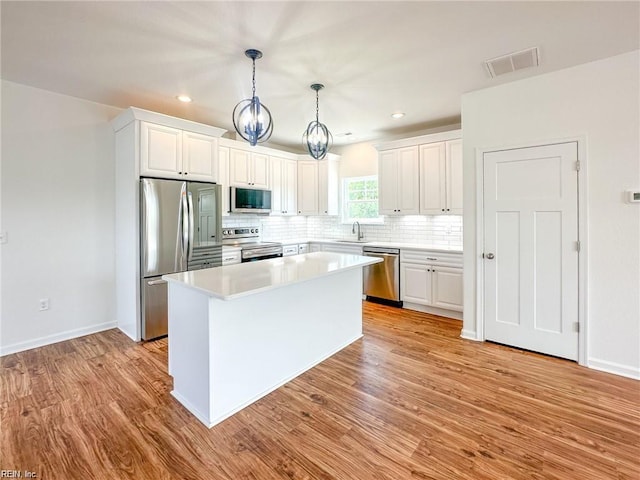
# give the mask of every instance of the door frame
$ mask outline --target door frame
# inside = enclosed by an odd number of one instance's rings
[[[548,139],[489,147],[475,148],[476,184],[476,248],[474,253],[476,261],[476,340],[485,342],[484,296],[485,292],[484,279],[484,261],[482,256],[484,251],[484,155],[491,152],[575,142],[577,146],[577,156],[580,167],[578,173],[578,197],[577,201],[578,217],[578,239],[580,243],[580,250],[578,254],[578,322],[579,326],[578,343],[578,363],[587,367],[588,351],[588,313],[587,308],[588,276],[588,238],[587,231],[588,214],[587,191],[588,185],[587,154],[587,135],[577,135],[568,137]]]

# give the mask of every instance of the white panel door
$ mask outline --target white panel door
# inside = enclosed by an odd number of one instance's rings
[[[446,167],[446,144],[442,142],[420,145],[420,213],[434,215],[446,213],[445,169]]]
[[[205,135],[185,131],[182,138],[183,148],[183,172],[187,180],[197,180],[213,182],[218,182],[218,158],[217,154],[218,148],[218,142],[216,138]]]
[[[269,173],[269,159],[268,155],[255,153],[251,153],[251,185],[257,188],[269,189],[270,185]]]
[[[485,339],[577,361],[578,349],[578,271],[577,144],[573,142],[535,147],[484,153],[484,276]]]
[[[433,306],[458,311],[463,311],[463,269],[457,268],[434,266],[432,269],[432,293],[433,297],[432,302]]]
[[[141,139],[140,160],[141,175],[169,178],[180,178],[182,175],[182,131],[171,127],[144,122],[140,122],[140,135]]]
[[[446,214],[463,215],[463,166],[462,139],[451,141],[446,142]]]
[[[251,166],[250,168],[251,157],[251,153],[241,150],[232,149],[230,149],[229,164],[229,177],[231,186],[238,186],[242,187],[251,185]]]
[[[397,213],[398,207],[397,195],[398,173],[395,150],[380,152],[379,157],[379,213],[382,215],[392,215]]]
[[[398,184],[397,189],[398,207],[399,213],[406,215],[415,214],[419,214],[419,156],[418,147],[408,147],[399,150],[397,159],[398,165]]]
[[[274,215],[278,215],[284,213],[283,198],[283,159],[281,158],[272,156],[270,159],[270,164],[271,174],[270,172],[271,184],[272,198],[271,213]]]
[[[298,209],[298,213],[302,215],[318,215],[318,163],[315,161],[298,161],[298,188],[297,192]]]
[[[293,160],[283,160],[282,177],[282,186],[283,192],[282,205],[283,213],[287,215],[297,215],[297,161]]]
[[[424,305],[432,305],[432,282],[431,267],[425,265],[406,263],[401,263],[401,300]]]

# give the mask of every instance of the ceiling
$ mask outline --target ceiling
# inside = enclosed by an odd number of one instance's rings
[[[243,53],[248,47],[262,50],[265,56],[256,62],[257,94],[274,116],[274,131],[270,143],[302,151],[301,134],[315,115],[315,94],[309,87],[313,82],[326,85],[320,93],[320,119],[333,133],[336,145],[398,137],[460,122],[461,94],[634,50],[640,48],[640,2],[512,2],[402,1],[174,2],[1,2],[1,73],[3,79],[118,107],[136,106],[233,130],[231,115],[237,101],[251,96],[251,61]],[[484,67],[484,60],[534,46],[539,46],[541,65],[491,79]],[[194,98],[192,104],[182,104],[174,98],[183,92]],[[405,118],[392,119],[391,112],[406,112]]]

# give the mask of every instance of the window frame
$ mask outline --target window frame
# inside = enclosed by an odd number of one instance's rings
[[[351,224],[357,221],[361,224],[383,224],[384,220],[383,216],[379,214],[379,179],[377,174],[369,175],[349,177],[341,177],[341,224]],[[378,202],[378,217],[365,217],[361,218],[348,216],[349,206],[352,203],[368,203],[373,202],[373,200],[365,200],[349,201],[348,189],[350,184],[360,181],[369,181],[376,180],[376,192],[378,197],[374,202]],[[367,189],[364,190],[366,193]]]

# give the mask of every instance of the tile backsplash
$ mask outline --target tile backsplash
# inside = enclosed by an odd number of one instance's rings
[[[405,243],[413,243],[462,248],[462,217],[454,215],[440,216],[418,215],[408,216],[385,216],[383,224],[362,224],[361,228],[366,240],[375,241],[395,241]],[[339,217],[311,216],[307,217],[295,216],[289,217],[246,215],[231,215],[223,218],[223,227],[240,226],[238,227],[260,225],[263,239],[284,241],[292,239],[318,238],[335,239],[356,238],[352,232],[352,224],[342,224]]]

